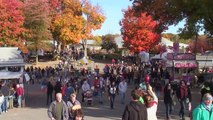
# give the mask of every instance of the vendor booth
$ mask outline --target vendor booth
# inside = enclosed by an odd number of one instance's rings
[[[24,60],[21,54],[21,51],[16,47],[0,47],[0,54],[1,52],[0,59],[0,80],[17,79],[19,83],[23,84],[23,75],[25,64]]]
[[[186,82],[189,81],[189,82],[193,80],[194,76],[195,72],[196,73],[198,66],[198,62],[196,60],[196,56],[194,54],[188,53],[168,53],[167,56],[166,67],[169,71],[172,76],[173,76],[172,80],[177,81],[181,80],[185,80]]]

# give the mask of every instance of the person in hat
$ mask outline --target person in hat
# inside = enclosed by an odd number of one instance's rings
[[[73,92],[70,96],[70,101],[67,102],[68,109],[69,115],[69,120],[75,120],[75,113],[74,115],[75,111],[76,110],[79,108],[80,109],[81,108],[81,104],[76,98],[76,94],[74,93]]]
[[[213,103],[213,97],[210,93],[206,93],[203,97],[202,102],[199,106],[198,104],[198,107],[194,109],[193,114],[193,120],[213,120],[213,106],[212,101]]]

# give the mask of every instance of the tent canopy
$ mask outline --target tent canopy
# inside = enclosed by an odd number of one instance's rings
[[[149,60],[149,53],[145,52],[146,51],[141,51],[139,54],[139,56],[141,60],[141,62],[148,62]]]
[[[0,72],[0,79],[16,79],[20,78],[23,74],[23,72]]]

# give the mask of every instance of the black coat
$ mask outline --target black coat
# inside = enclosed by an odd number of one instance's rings
[[[174,93],[172,89],[168,90],[165,86],[164,91],[164,103],[166,104],[170,103],[170,105],[173,101]]]
[[[145,106],[137,101],[131,101],[130,104],[127,105],[124,111],[122,118],[122,120],[145,120],[149,119],[147,117],[147,110]]]
[[[52,94],[53,92],[54,87],[53,87],[52,83],[48,82],[47,85],[47,92],[48,94]]]

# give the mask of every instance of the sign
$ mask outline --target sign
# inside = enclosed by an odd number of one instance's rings
[[[178,54],[172,53],[168,53],[167,55],[167,59],[170,60],[196,60],[196,56],[190,53],[176,53]]]
[[[173,45],[173,49],[174,53],[179,53],[179,42],[174,42]]]
[[[176,68],[194,68],[198,67],[198,64],[194,61],[188,61],[184,62],[175,62],[174,65]]]

